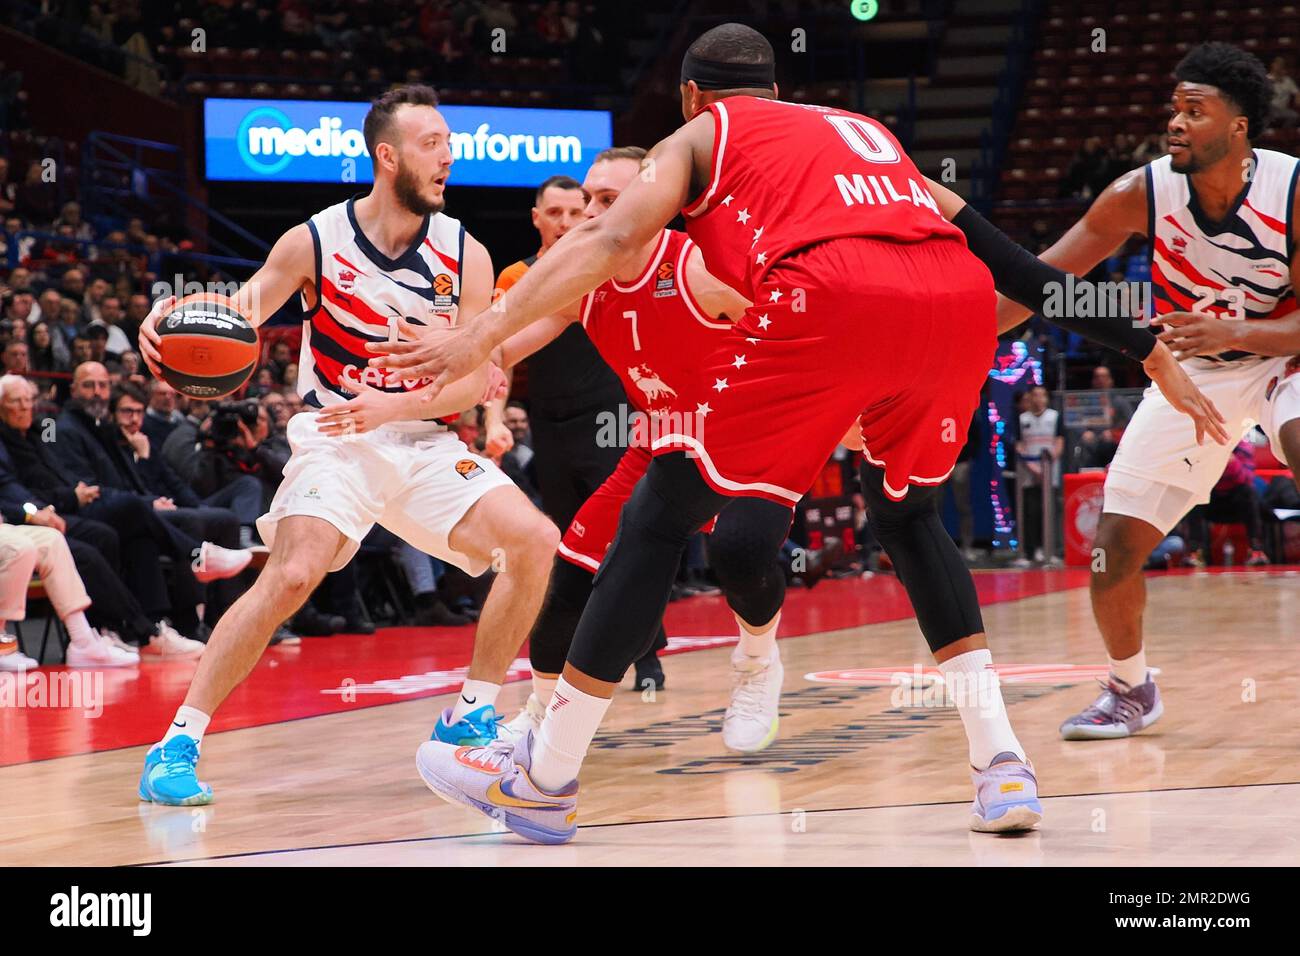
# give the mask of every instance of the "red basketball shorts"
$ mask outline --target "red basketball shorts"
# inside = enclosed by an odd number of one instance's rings
[[[643,446],[632,446],[627,449],[613,472],[581,506],[562,538],[557,552],[562,558],[593,573],[597,571],[616,534],[621,510],[631,495],[637,483],[645,473],[652,459],[649,449]],[[716,518],[700,529],[707,533],[712,531]]]
[[[903,499],[910,485],[933,485],[947,480],[962,446],[996,347],[995,292],[989,270],[957,239],[939,239],[907,243],[856,237],[819,243],[785,257],[768,274],[738,325],[705,363],[706,373],[692,398],[700,409],[694,433],[662,434],[651,447],[655,455],[679,449],[695,454],[703,479],[723,494],[759,496],[789,504],[797,502],[856,419],[860,424],[867,459],[885,470],[885,490],[894,499]]]

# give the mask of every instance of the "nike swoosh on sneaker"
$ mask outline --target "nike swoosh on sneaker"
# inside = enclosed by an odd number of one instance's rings
[[[516,797],[504,789],[502,780],[496,779],[489,787],[487,791],[487,797],[494,805],[522,809],[557,810],[564,808],[556,804],[525,800]]]

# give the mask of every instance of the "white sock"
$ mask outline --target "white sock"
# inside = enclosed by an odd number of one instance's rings
[[[558,683],[558,677],[541,677],[535,672],[532,677],[533,692],[543,708],[548,706]]]
[[[557,791],[576,779],[590,744],[612,700],[587,694],[575,688],[561,676],[557,683],[539,733],[534,742],[530,777],[541,790]]]
[[[1109,659],[1111,673],[1132,688],[1145,683],[1147,678],[1147,667],[1144,647],[1134,655],[1124,660]]]
[[[494,705],[501,688],[500,684],[471,679],[466,679],[453,709],[449,724],[454,724],[468,714],[485,706]]]
[[[184,735],[193,739],[197,745],[201,746],[203,736],[209,724],[211,716],[189,706],[180,706],[162,741],[164,743],[177,736]]]
[[[750,633],[737,615],[737,623],[740,638],[737,650],[740,653],[751,657],[770,658],[776,650],[776,635],[780,620],[779,611],[766,629],[759,633]]]
[[[63,622],[68,632],[71,644],[84,648],[96,643],[100,638],[90,626],[83,611],[78,611],[68,616]]]
[[[988,648],[964,653],[938,664],[963,723],[968,738],[970,764],[977,770],[986,769],[995,757],[1002,752],[1011,752],[1024,760],[1025,751],[1011,728]]]

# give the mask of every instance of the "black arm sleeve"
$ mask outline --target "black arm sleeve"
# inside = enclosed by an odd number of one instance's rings
[[[966,234],[968,248],[991,270],[997,290],[1009,298],[1039,314],[1043,314],[1049,288],[1066,289],[1066,274],[1036,257],[1010,239],[967,203],[951,221]],[[1146,360],[1158,342],[1150,329],[1134,326],[1131,316],[1113,316],[1082,318],[1063,316],[1045,318],[1052,323],[1139,361]]]

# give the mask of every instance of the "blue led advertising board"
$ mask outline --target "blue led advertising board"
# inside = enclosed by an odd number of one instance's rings
[[[214,181],[273,182],[372,182],[374,174],[361,129],[369,104],[365,102],[207,98],[204,131],[207,180]],[[439,108],[451,130],[453,161],[450,186],[535,186],[550,175],[565,174],[581,180],[596,153],[612,145],[612,118],[608,111],[446,105]]]

